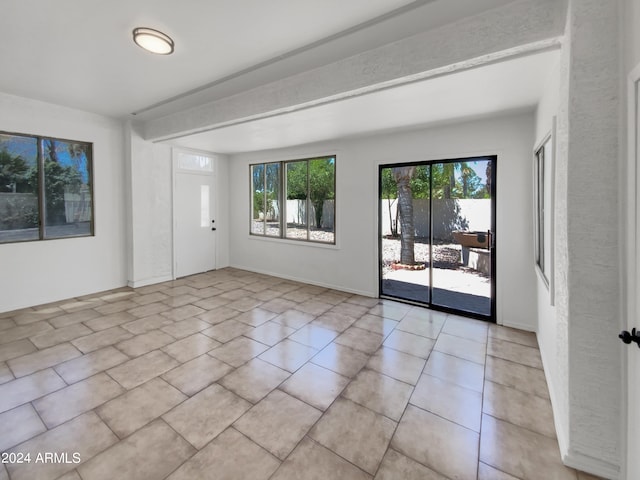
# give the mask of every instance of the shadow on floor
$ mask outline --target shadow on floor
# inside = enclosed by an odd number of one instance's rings
[[[491,302],[490,298],[476,295],[437,288],[433,288],[433,304],[440,306],[481,315],[491,316]],[[417,284],[388,279],[382,280],[382,294],[402,299],[423,303],[429,303],[429,290],[426,286]]]

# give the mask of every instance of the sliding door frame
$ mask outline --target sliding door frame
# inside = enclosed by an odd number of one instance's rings
[[[454,158],[450,159],[430,160],[384,164],[378,165],[378,193],[377,197],[378,209],[378,297],[420,306],[435,310],[467,317],[479,319],[496,323],[496,299],[497,233],[496,229],[497,197],[496,179],[497,175],[497,155],[481,155],[479,156]],[[478,161],[489,160],[491,164],[491,234],[489,247],[491,252],[490,258],[491,268],[490,293],[490,314],[486,315],[436,304],[433,303],[433,185],[432,166],[438,164]],[[424,288],[429,288],[428,302],[424,302],[383,294],[383,237],[382,179],[382,169],[407,166],[429,166],[429,273],[429,285]]]

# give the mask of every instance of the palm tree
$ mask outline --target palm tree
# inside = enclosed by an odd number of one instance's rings
[[[415,233],[413,209],[413,198],[412,194],[411,181],[416,171],[416,166],[392,167],[393,176],[397,185],[398,205],[401,228],[401,254],[400,263],[404,265],[415,265],[414,251]]]

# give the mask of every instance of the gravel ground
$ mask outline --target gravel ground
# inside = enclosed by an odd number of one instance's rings
[[[434,268],[447,269],[459,269],[475,273],[484,277],[481,273],[474,271],[476,270],[466,268],[460,265],[461,251],[460,245],[456,244],[433,244]],[[383,238],[382,245],[383,273],[390,271],[393,263],[399,262],[400,258],[400,239]],[[416,262],[429,264],[429,244],[417,240],[414,244],[414,253]]]
[[[333,243],[335,237],[333,232],[314,228],[310,228],[310,240],[329,243]],[[306,228],[299,228],[289,223],[287,226],[286,238],[307,240],[307,232]],[[273,223],[267,222],[267,235],[272,236],[279,237],[279,223]],[[252,233],[260,234],[264,232],[264,223],[259,221],[253,223]]]

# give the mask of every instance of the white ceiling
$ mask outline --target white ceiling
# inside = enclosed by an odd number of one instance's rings
[[[227,96],[353,55],[505,4],[511,0],[77,0],[3,0],[0,9],[0,92],[41,100],[118,118],[152,119]],[[538,102],[548,70],[557,57],[557,52],[546,52],[282,115],[202,133],[172,141],[186,147],[219,152],[236,152],[269,149],[406,127],[439,123],[518,109],[532,108]],[[150,55],[132,43],[131,31],[138,26],[156,28],[170,35],[176,43],[176,52],[169,56]]]
[[[0,11],[0,91],[116,117],[124,117],[134,112],[150,112],[143,119],[168,113],[167,108],[180,109],[203,99],[193,92],[227,95],[303,69],[307,69],[465,17],[507,3],[511,0],[144,0],[2,0]],[[150,55],[133,44],[131,31],[138,26],[156,28],[170,35],[176,43],[176,52],[169,56]],[[277,63],[277,68],[264,68]],[[219,85],[224,79],[233,80]]]

